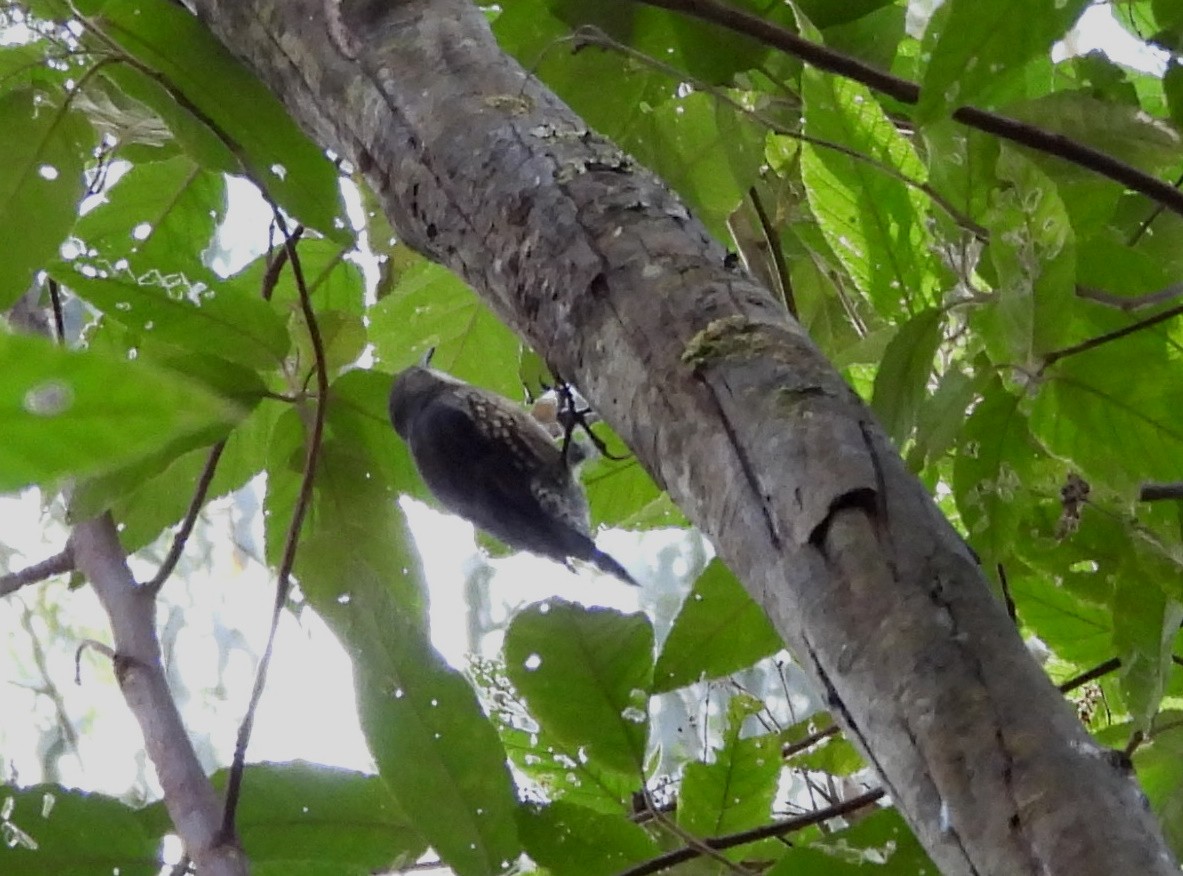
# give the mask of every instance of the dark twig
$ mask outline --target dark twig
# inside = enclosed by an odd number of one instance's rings
[[[51,277],[47,279],[47,285],[54,319],[55,335],[59,344],[64,344],[66,340],[65,336],[64,319],[59,283]]]
[[[796,742],[787,744],[781,748],[781,758],[787,760],[817,743],[840,733],[838,725],[832,725],[813,733]]]
[[[1164,207],[1162,204],[1156,206],[1130,237],[1128,245],[1132,246],[1136,245],[1149,229],[1153,223],[1163,211]],[[1176,188],[1183,186],[1183,175],[1181,175],[1173,182]]]
[[[920,86],[876,69],[860,61],[804,39],[794,32],[738,8],[711,0],[633,0],[637,2],[667,9],[694,17],[752,37],[768,45],[786,52],[819,69],[854,80],[909,105],[918,104],[920,97]],[[1169,183],[1162,181],[1108,155],[1064,136],[991,112],[963,105],[953,111],[952,117],[968,126],[1084,167],[1142,194],[1183,216],[1183,193]]]
[[[169,551],[152,580],[143,586],[155,597],[174,570],[184,550],[185,545],[193,530],[213,480],[219,460],[227,442],[223,440],[212,446],[186,513],[175,535]]]
[[[261,297],[266,301],[270,301],[282,272],[283,267],[288,263],[288,251],[286,246],[279,250],[273,259],[269,263],[261,282]],[[302,227],[297,227],[293,233],[297,240],[303,231]]]
[[[710,845],[686,831],[665,812],[666,807],[658,807],[646,787],[642,786],[640,793],[646,811],[652,818],[654,822],[665,830],[673,837],[686,844],[686,848],[693,850],[697,855],[710,858],[727,870],[736,874],[749,874],[748,870],[741,865],[731,861]]]
[[[765,207],[757,189],[753,186],[749,190],[749,199],[756,215],[778,278],[782,300],[789,314],[796,320],[798,315],[790,273],[787,266],[777,230]]]
[[[885,795],[884,789],[877,788],[838,804],[797,817],[779,820],[770,824],[742,832],[701,840],[701,844],[718,851],[774,837],[779,837],[857,810],[872,804]],[[618,876],[647,876],[700,856],[699,849],[687,846],[656,857],[621,872]]]
[[[80,643],[75,652],[75,685],[81,685],[81,661],[83,653],[87,648],[97,651],[102,654],[113,663],[117,656],[115,651],[109,646],[102,642],[92,639],[84,639]]]
[[[1147,483],[1142,485],[1139,495],[1139,500],[1145,502],[1183,499],[1183,482],[1174,482],[1170,483]]]
[[[1005,568],[1002,563],[998,563],[996,568],[1005,605],[1009,619],[1017,628],[1018,624],[1017,608],[1010,591],[1009,582],[1006,573]]]
[[[324,429],[329,382],[323,342],[296,246],[296,239],[303,230],[299,227],[290,234],[280,211],[274,207],[275,220],[284,238],[284,244],[299,294],[300,305],[309,333],[315,360],[314,366],[317,388],[314,418],[306,449],[300,488],[286,535],[283,553],[277,577],[275,599],[267,642],[258,666],[248,707],[240,726],[233,761],[229,775],[223,812],[222,835],[224,842],[234,836],[235,817],[245,766],[245,759],[255,716],[266,682],[279,623],[291,587],[291,577],[303,522],[311,502],[312,492]]]
[[[1119,669],[1122,664],[1120,658],[1113,657],[1084,672],[1061,683],[1058,687],[1060,692],[1066,694],[1084,685]]]
[[[25,586],[42,581],[52,576],[69,572],[74,570],[74,559],[71,549],[68,545],[63,551],[47,559],[15,572],[0,576],[0,597],[6,596]]]
[[[1087,340],[1071,346],[1050,352],[1044,356],[1044,363],[1041,370],[1045,370],[1059,360],[1075,354],[1081,353],[1153,326],[1183,314],[1183,305],[1180,305],[1122,328]]]

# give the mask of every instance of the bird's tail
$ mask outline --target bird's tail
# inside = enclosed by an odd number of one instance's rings
[[[605,573],[609,574],[630,585],[640,587],[638,583],[617,560],[595,547],[588,558],[598,569]]]

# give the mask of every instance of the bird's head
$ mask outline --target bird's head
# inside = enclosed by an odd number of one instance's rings
[[[412,419],[428,404],[442,392],[466,384],[452,376],[427,366],[432,353],[431,349],[419,364],[406,368],[396,376],[389,398],[388,409],[390,420],[397,434],[405,439]]]

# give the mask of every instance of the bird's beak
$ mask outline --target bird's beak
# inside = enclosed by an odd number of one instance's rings
[[[436,349],[434,346],[426,351],[419,363],[419,367],[428,367]]]

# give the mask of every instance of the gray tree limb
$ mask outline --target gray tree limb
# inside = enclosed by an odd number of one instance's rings
[[[70,541],[77,569],[88,579],[110,620],[114,641],[114,668],[119,686],[143,733],[146,749],[164,792],[164,803],[187,853],[201,876],[246,876],[247,863],[235,841],[222,841],[222,806],[196,756],[166,681],[155,625],[155,592],[137,585],[129,569],[112,518],[107,514],[75,525]]]
[[[725,252],[661,182],[597,134],[497,48],[481,12],[465,0],[344,1],[343,8],[317,0],[196,0],[197,10],[216,35],[276,92],[307,131],[363,171],[405,241],[463,276],[493,309],[582,391],[740,576],[825,693],[832,712],[866,754],[935,862],[945,874],[1176,874],[1176,866],[1131,774],[1094,741],[1028,654],[969,551],[904,465],[868,411],[774,298],[745,274],[725,267]]]

